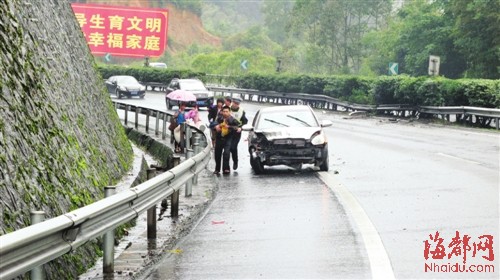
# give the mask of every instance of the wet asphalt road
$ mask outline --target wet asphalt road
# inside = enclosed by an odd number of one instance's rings
[[[345,212],[327,187],[310,171],[295,172],[287,169],[275,169],[267,175],[253,175],[247,162],[243,161],[240,170],[220,179],[220,189],[209,210],[189,236],[180,242],[177,247],[183,251],[179,254],[169,254],[146,279],[232,279],[321,278],[337,277],[342,278],[367,278],[369,274],[366,258],[349,223]]]
[[[492,263],[483,259],[485,251],[478,251],[474,258],[469,251],[467,265],[495,265],[495,273],[449,273],[424,271],[425,264],[462,263],[462,255],[446,257],[442,260],[424,259],[424,241],[429,241],[429,235],[439,231],[447,247],[458,230],[460,236],[469,235],[473,243],[480,235],[491,234],[496,239],[492,250],[499,253],[499,133],[473,129],[431,126],[405,121],[394,123],[385,118],[347,119],[343,115],[319,112],[319,117],[333,120],[334,126],[325,129],[330,141],[330,172],[318,174],[307,169],[297,172],[284,167],[273,168],[268,174],[257,176],[251,172],[243,139],[240,145],[240,169],[228,176],[220,177],[220,191],[212,205],[193,232],[179,243],[180,254],[167,254],[158,267],[147,274],[148,279],[258,278],[372,278],[370,262],[375,264],[377,256],[386,256],[390,261],[390,269],[396,278],[476,278],[498,279],[498,256]],[[372,228],[383,245],[383,250],[373,249],[371,233],[367,228]],[[368,223],[360,224],[355,210],[357,206],[367,216]],[[256,104],[243,104],[249,115],[253,115],[260,105]],[[339,192],[342,188],[354,197],[354,202],[345,201]],[[150,103],[162,108],[163,104],[157,100]],[[145,100],[137,101],[146,106],[148,95]]]

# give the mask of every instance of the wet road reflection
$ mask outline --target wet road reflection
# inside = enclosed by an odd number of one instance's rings
[[[265,278],[369,278],[369,270],[366,257],[358,248],[364,248],[358,244],[359,240],[353,233],[345,213],[338,201],[317,177],[314,171],[306,168],[299,172],[283,167],[270,168],[265,175],[254,175],[250,168],[247,156],[243,151],[240,156],[245,159],[240,168],[228,176],[219,176],[220,190],[210,209],[192,232],[177,245],[178,251],[167,252],[161,263],[145,277],[149,279]],[[241,143],[242,148],[247,143]]]

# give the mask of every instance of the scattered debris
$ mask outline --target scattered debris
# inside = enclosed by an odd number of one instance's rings
[[[180,254],[184,251],[181,249],[172,249],[174,250],[170,250],[167,252],[174,254]]]

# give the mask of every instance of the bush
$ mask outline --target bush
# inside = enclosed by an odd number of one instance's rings
[[[488,80],[467,80],[463,82],[464,91],[465,95],[469,102],[470,106],[473,106],[489,108],[500,108],[500,81]]]
[[[175,70],[163,69],[148,67],[134,67],[112,66],[105,66],[101,65],[97,67],[103,78],[106,79],[114,75],[127,75],[134,76],[138,80],[142,82],[155,82],[167,84],[176,76],[182,78],[197,78],[205,82],[205,73],[196,72],[188,70]]]
[[[375,78],[356,76],[316,76],[285,74],[275,74],[267,75],[252,73],[239,76],[224,76],[223,79],[236,87],[264,91],[274,91],[288,93],[299,93],[322,94],[350,102],[362,104],[406,104],[416,106],[473,106],[491,108],[500,108],[500,80],[463,79],[459,80],[452,80],[440,77],[411,77],[402,75],[396,76],[383,76]],[[113,75],[131,75],[143,82],[157,82],[166,84],[175,76],[183,78],[198,78],[206,83],[210,80],[217,79],[222,80],[222,77],[218,77],[199,72],[187,70],[175,70],[141,67],[99,66],[99,70],[105,79]]]

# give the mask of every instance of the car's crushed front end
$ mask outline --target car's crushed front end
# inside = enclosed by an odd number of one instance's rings
[[[329,165],[328,142],[323,127],[332,125],[331,121],[327,120],[319,121],[310,107],[301,105],[287,105],[283,106],[277,106],[260,109],[254,118],[252,125],[244,125],[243,130],[249,132],[248,141],[250,157],[250,163],[255,173],[260,174],[264,172],[264,166],[283,165],[288,165],[295,169],[300,169],[303,164],[313,164],[321,171],[329,171]]]
[[[306,131],[296,131],[292,133],[287,133],[283,134],[275,131],[271,132],[261,131],[256,131],[252,134],[249,145],[249,150],[250,154],[254,159],[258,158],[261,163],[268,166],[279,165],[313,164],[326,156],[327,150],[327,141],[325,136],[321,129],[311,132],[311,129],[303,129]],[[311,135],[305,139],[304,135]]]

